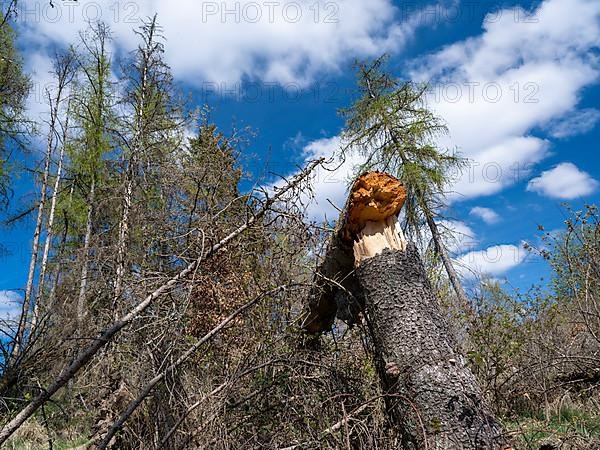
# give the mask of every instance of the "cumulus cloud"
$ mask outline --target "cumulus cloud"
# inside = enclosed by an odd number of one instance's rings
[[[588,0],[546,0],[530,12],[518,7],[504,9],[483,22],[483,31],[480,35],[446,46],[439,51],[413,62],[409,75],[412,79],[431,82],[428,98],[429,106],[445,120],[451,135],[438,141],[441,146],[458,149],[472,164],[451,188],[450,200],[455,201],[495,194],[512,185],[529,179],[536,166],[548,156],[550,141],[532,134],[535,129],[550,129],[554,138],[584,132],[596,121],[596,110],[577,110],[580,93],[585,87],[597,82],[600,71],[598,60],[593,54],[600,44],[600,3]],[[584,118],[574,126],[572,117]],[[495,219],[486,214],[488,224]]]
[[[339,150],[341,146],[341,139],[337,136],[329,138],[323,138],[308,143],[302,150],[306,161],[323,158],[327,160],[325,164],[317,169],[311,180],[315,198],[304,198],[303,201],[308,205],[306,212],[308,219],[319,222],[337,220],[340,210],[344,207],[350,183],[358,167],[363,162],[363,158],[357,155],[350,155],[345,158],[339,157]]]
[[[472,279],[481,276],[499,276],[518,266],[523,263],[527,255],[526,250],[521,246],[509,244],[489,246],[487,249],[474,251],[469,252],[457,258],[457,269],[462,276],[467,279]]]
[[[70,2],[55,2],[52,9],[45,0],[26,0],[20,3],[19,19],[24,31],[22,35],[29,46],[45,48],[53,43],[66,44],[73,42],[79,31],[86,28],[86,20],[102,20],[110,25],[121,50],[133,50],[139,41],[132,31],[140,25],[142,20],[156,13],[166,36],[166,58],[177,78],[200,87],[206,82],[224,84],[230,89],[244,77],[279,83],[309,83],[317,74],[339,70],[342,64],[354,58],[374,56],[401,48],[421,22],[416,15],[400,23],[398,11],[391,0],[342,0],[335,2],[315,2],[311,0],[298,0],[294,2],[259,2],[243,0],[209,1],[180,0],[175,3],[162,0],[151,0],[144,2],[116,2],[107,0]]]
[[[597,180],[593,179],[589,174],[579,169],[573,164],[569,162],[565,162],[557,165],[553,169],[543,172],[540,176],[530,180],[527,186],[528,191],[535,192],[548,197],[566,200],[588,195],[594,192],[600,184]]]
[[[437,223],[445,244],[448,250],[451,254],[456,254],[463,253],[473,248],[477,245],[478,241],[476,234],[467,224],[461,221],[451,220],[439,220]],[[425,230],[428,236],[430,235],[429,230]]]
[[[453,188],[453,199],[459,200],[494,194],[511,185],[527,178],[535,164],[539,163],[548,154],[548,141],[532,135],[533,130],[546,127],[551,123],[561,123],[567,115],[582,114],[587,120],[576,132],[585,132],[596,119],[593,112],[576,112],[581,90],[597,81],[599,73],[598,58],[593,54],[600,44],[600,3],[592,0],[546,0],[529,12],[518,7],[504,9],[484,21],[482,34],[450,45],[426,57],[414,61],[410,74],[413,79],[431,82],[428,103],[446,121],[450,131],[450,137],[440,143],[457,149],[474,164]],[[565,126],[556,126],[553,135],[565,136]]]
[[[45,53],[36,51],[26,55],[26,61],[25,70],[30,76],[33,82],[31,91],[28,97],[26,106],[30,117],[40,122],[49,120],[48,93],[53,99],[56,94],[56,87],[54,78],[52,74],[53,67],[51,58]]]
[[[562,119],[550,124],[550,135],[556,138],[564,138],[584,134],[592,130],[600,119],[600,111],[592,108],[588,108],[578,111],[574,111],[573,113]]]
[[[533,129],[554,127],[554,136],[565,134],[563,121],[575,114],[583,114],[588,125],[580,127],[578,132],[584,132],[596,115],[587,110],[576,112],[581,90],[597,81],[600,69],[593,52],[600,44],[600,3],[588,0],[546,0],[531,12],[518,8],[500,10],[493,19],[484,20],[482,34],[447,46],[439,51],[413,62],[409,75],[412,79],[431,82],[428,100],[430,107],[445,120],[451,136],[440,139],[439,146],[451,148],[455,147],[472,162],[451,188],[449,199],[455,201],[495,194],[512,185],[529,179],[535,168],[549,153],[550,141],[532,134]],[[324,199],[331,198],[343,206],[348,177],[359,162],[358,158],[340,166],[334,176],[338,184],[322,182],[316,186],[317,201],[310,208],[311,217],[331,216],[335,209]],[[306,147],[305,156],[325,155],[339,145],[339,137],[316,141]],[[474,208],[472,214],[491,224],[498,219],[493,211]]]
[[[480,218],[482,220],[487,224],[494,224],[500,220],[500,216],[496,212],[489,208],[483,207],[474,207],[470,210],[470,214]]]

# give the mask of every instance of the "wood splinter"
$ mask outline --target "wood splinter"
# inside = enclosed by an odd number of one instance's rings
[[[336,316],[350,324],[357,322],[357,316],[365,305],[354,271],[361,261],[382,252],[384,248],[405,250],[407,244],[396,218],[406,199],[406,190],[400,181],[391,175],[380,172],[370,172],[362,175],[354,182],[345,208],[341,213],[323,260],[317,268],[302,326],[308,333],[318,333],[328,331],[332,325]]]
[[[474,375],[469,369],[431,286],[416,247],[405,240],[397,221],[397,216],[406,199],[406,190],[397,179],[384,173],[373,172],[361,175],[353,185],[348,201],[316,276],[309,300],[309,309],[303,324],[306,331],[313,333],[330,329],[336,314],[340,314],[340,302],[335,300],[343,294],[357,303],[349,310],[352,315],[361,310],[367,319],[377,369],[385,392],[388,415],[398,429],[404,449],[428,448],[458,450],[477,448],[494,450],[508,447],[500,424],[489,407]]]

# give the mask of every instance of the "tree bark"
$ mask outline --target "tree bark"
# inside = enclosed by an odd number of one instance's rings
[[[122,293],[123,281],[125,274],[125,265],[128,233],[129,229],[129,219],[132,202],[133,188],[133,170],[128,170],[126,178],[127,178],[125,193],[123,199],[123,210],[119,228],[119,233],[117,245],[117,263],[115,283],[113,306],[115,309],[115,314],[117,314],[117,310],[116,305]],[[129,164],[133,164],[133,160],[130,160]]]
[[[316,269],[313,278],[313,282],[308,297],[307,308],[302,319],[302,328],[310,334],[320,333],[330,330],[337,316],[351,323],[362,308],[362,300],[354,295],[360,292],[354,272],[352,251],[352,247],[341,238],[341,229],[338,225],[343,223],[345,212],[342,212],[336,228],[329,243],[324,257]]]
[[[416,247],[406,242],[395,217],[404,203],[406,192],[400,181],[384,173],[372,172],[360,176],[353,186],[345,209],[324,259],[325,267],[342,267],[346,272],[352,265],[357,285],[350,294],[363,299],[365,318],[372,338],[376,364],[385,393],[390,419],[399,431],[405,449],[497,449],[503,446],[502,428],[491,412],[475,377],[466,365],[466,360],[433,292]],[[312,321],[305,321],[305,329],[311,331],[310,325],[324,321],[315,305],[326,302],[328,298],[318,297],[309,301],[309,317]]]
[[[410,244],[405,252],[386,249],[382,253],[363,260],[357,269],[357,275],[365,296],[367,317],[375,348],[381,380],[389,396],[390,413],[399,426],[405,448],[464,449],[488,449],[501,448],[502,429],[487,406],[475,377],[469,369],[442,314],[415,246]]]

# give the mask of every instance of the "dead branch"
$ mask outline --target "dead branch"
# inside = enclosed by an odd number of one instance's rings
[[[323,163],[325,159],[321,158],[310,163],[305,170],[298,174],[284,187],[280,189],[271,198],[266,198],[260,210],[239,227],[212,247],[175,276],[154,291],[128,313],[118,319],[101,332],[99,336],[86,348],[56,377],[49,387],[38,395],[9,422],[0,430],[0,445],[4,443],[21,425],[43,405],[93,358],[95,354],[107,344],[117,334],[155,301],[158,297],[167,292],[178,283],[196,270],[203,261],[212,256],[252,226],[268,212],[273,204],[280,200],[287,193],[301,184],[317,166]]]

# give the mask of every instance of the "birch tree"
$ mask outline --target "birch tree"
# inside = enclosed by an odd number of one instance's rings
[[[46,92],[50,110],[45,152],[41,177],[40,195],[37,208],[37,214],[33,237],[32,248],[22,310],[15,338],[15,344],[12,351],[13,358],[17,357],[24,346],[28,327],[28,316],[31,309],[35,308],[34,295],[34,288],[35,274],[38,262],[40,241],[43,230],[44,215],[48,196],[48,190],[53,153],[55,149],[60,108],[67,94],[66,90],[72,78],[71,60],[59,57],[54,64],[54,72],[56,79],[56,86],[54,90],[48,88]]]
[[[66,99],[67,105],[64,114],[64,119],[60,125],[61,130],[60,139],[56,144],[60,146],[56,172],[54,175],[54,181],[51,193],[50,207],[47,216],[46,232],[44,247],[40,267],[40,271],[37,288],[37,295],[34,303],[31,328],[31,333],[34,333],[38,321],[43,299],[48,262],[51,247],[54,236],[54,226],[56,209],[63,170],[68,137],[71,97]],[[60,67],[59,74],[59,83],[66,83],[71,84],[74,74],[74,57],[73,52],[69,51],[61,55],[57,55],[56,67]]]

